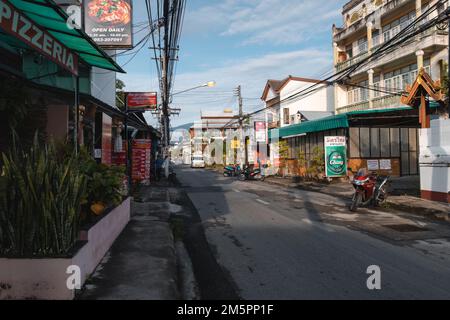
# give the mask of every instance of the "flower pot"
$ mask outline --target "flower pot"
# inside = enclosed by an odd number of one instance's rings
[[[102,214],[105,211],[106,207],[104,203],[100,202],[94,202],[91,206],[90,208],[93,213],[98,216]]]

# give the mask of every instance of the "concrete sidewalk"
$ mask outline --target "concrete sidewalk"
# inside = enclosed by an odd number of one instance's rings
[[[405,193],[416,194],[415,187],[408,188],[408,185],[417,184],[416,177],[406,177],[404,178],[394,178],[391,182],[393,194],[388,197],[386,205],[389,208],[412,213],[419,214],[435,219],[450,221],[450,205],[443,203],[435,202],[422,199]],[[353,186],[348,182],[343,182],[326,184],[315,182],[295,182],[292,178],[272,177],[267,177],[264,182],[284,187],[295,188],[309,191],[313,191],[346,198],[351,199],[354,191]]]
[[[155,187],[142,187],[137,198],[132,203],[132,213],[131,221],[106,255],[91,278],[87,281],[84,289],[77,299],[83,300],[172,300],[179,299],[177,272],[177,260],[173,234],[169,223],[170,211],[169,191],[166,186]]]

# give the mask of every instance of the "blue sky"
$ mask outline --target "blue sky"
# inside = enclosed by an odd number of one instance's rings
[[[244,111],[254,111],[262,105],[259,99],[267,79],[281,79],[289,75],[308,77],[318,77],[332,68],[332,38],[331,31],[333,23],[342,25],[341,10],[346,1],[338,0],[319,1],[315,0],[187,0],[187,8],[180,46],[179,60],[176,75],[174,93],[213,80],[217,82],[216,88],[204,88],[174,97],[174,106],[182,109],[181,115],[172,118],[172,125],[175,126],[198,120],[201,111],[222,110],[227,107],[237,109],[237,99],[233,98],[232,90],[241,84],[244,98]],[[149,49],[145,48],[125,67],[127,74],[118,77],[126,82],[128,91],[158,91],[158,85],[155,64]],[[145,5],[143,0],[134,0],[134,24],[146,20]],[[131,56],[125,56],[118,59],[120,64],[127,62]],[[151,124],[157,124],[150,114],[146,114]],[[133,42],[137,43],[144,34],[140,32]]]

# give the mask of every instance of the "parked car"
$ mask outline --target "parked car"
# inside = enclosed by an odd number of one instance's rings
[[[191,164],[191,168],[204,168],[206,167],[204,158],[202,157],[204,156],[194,156],[192,159]]]

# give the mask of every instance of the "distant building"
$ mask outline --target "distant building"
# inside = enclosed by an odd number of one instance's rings
[[[237,140],[239,135],[238,129],[239,127],[239,115],[232,110],[227,109],[223,111],[212,111],[202,112],[199,121],[194,122],[194,124],[190,129],[191,146],[192,154],[200,152],[204,154],[206,163],[209,165],[216,163],[220,164],[224,163],[228,164],[237,162],[237,157],[236,152],[230,153],[227,154],[226,150],[231,149],[238,149],[231,145],[232,143],[229,138],[234,136]]]

